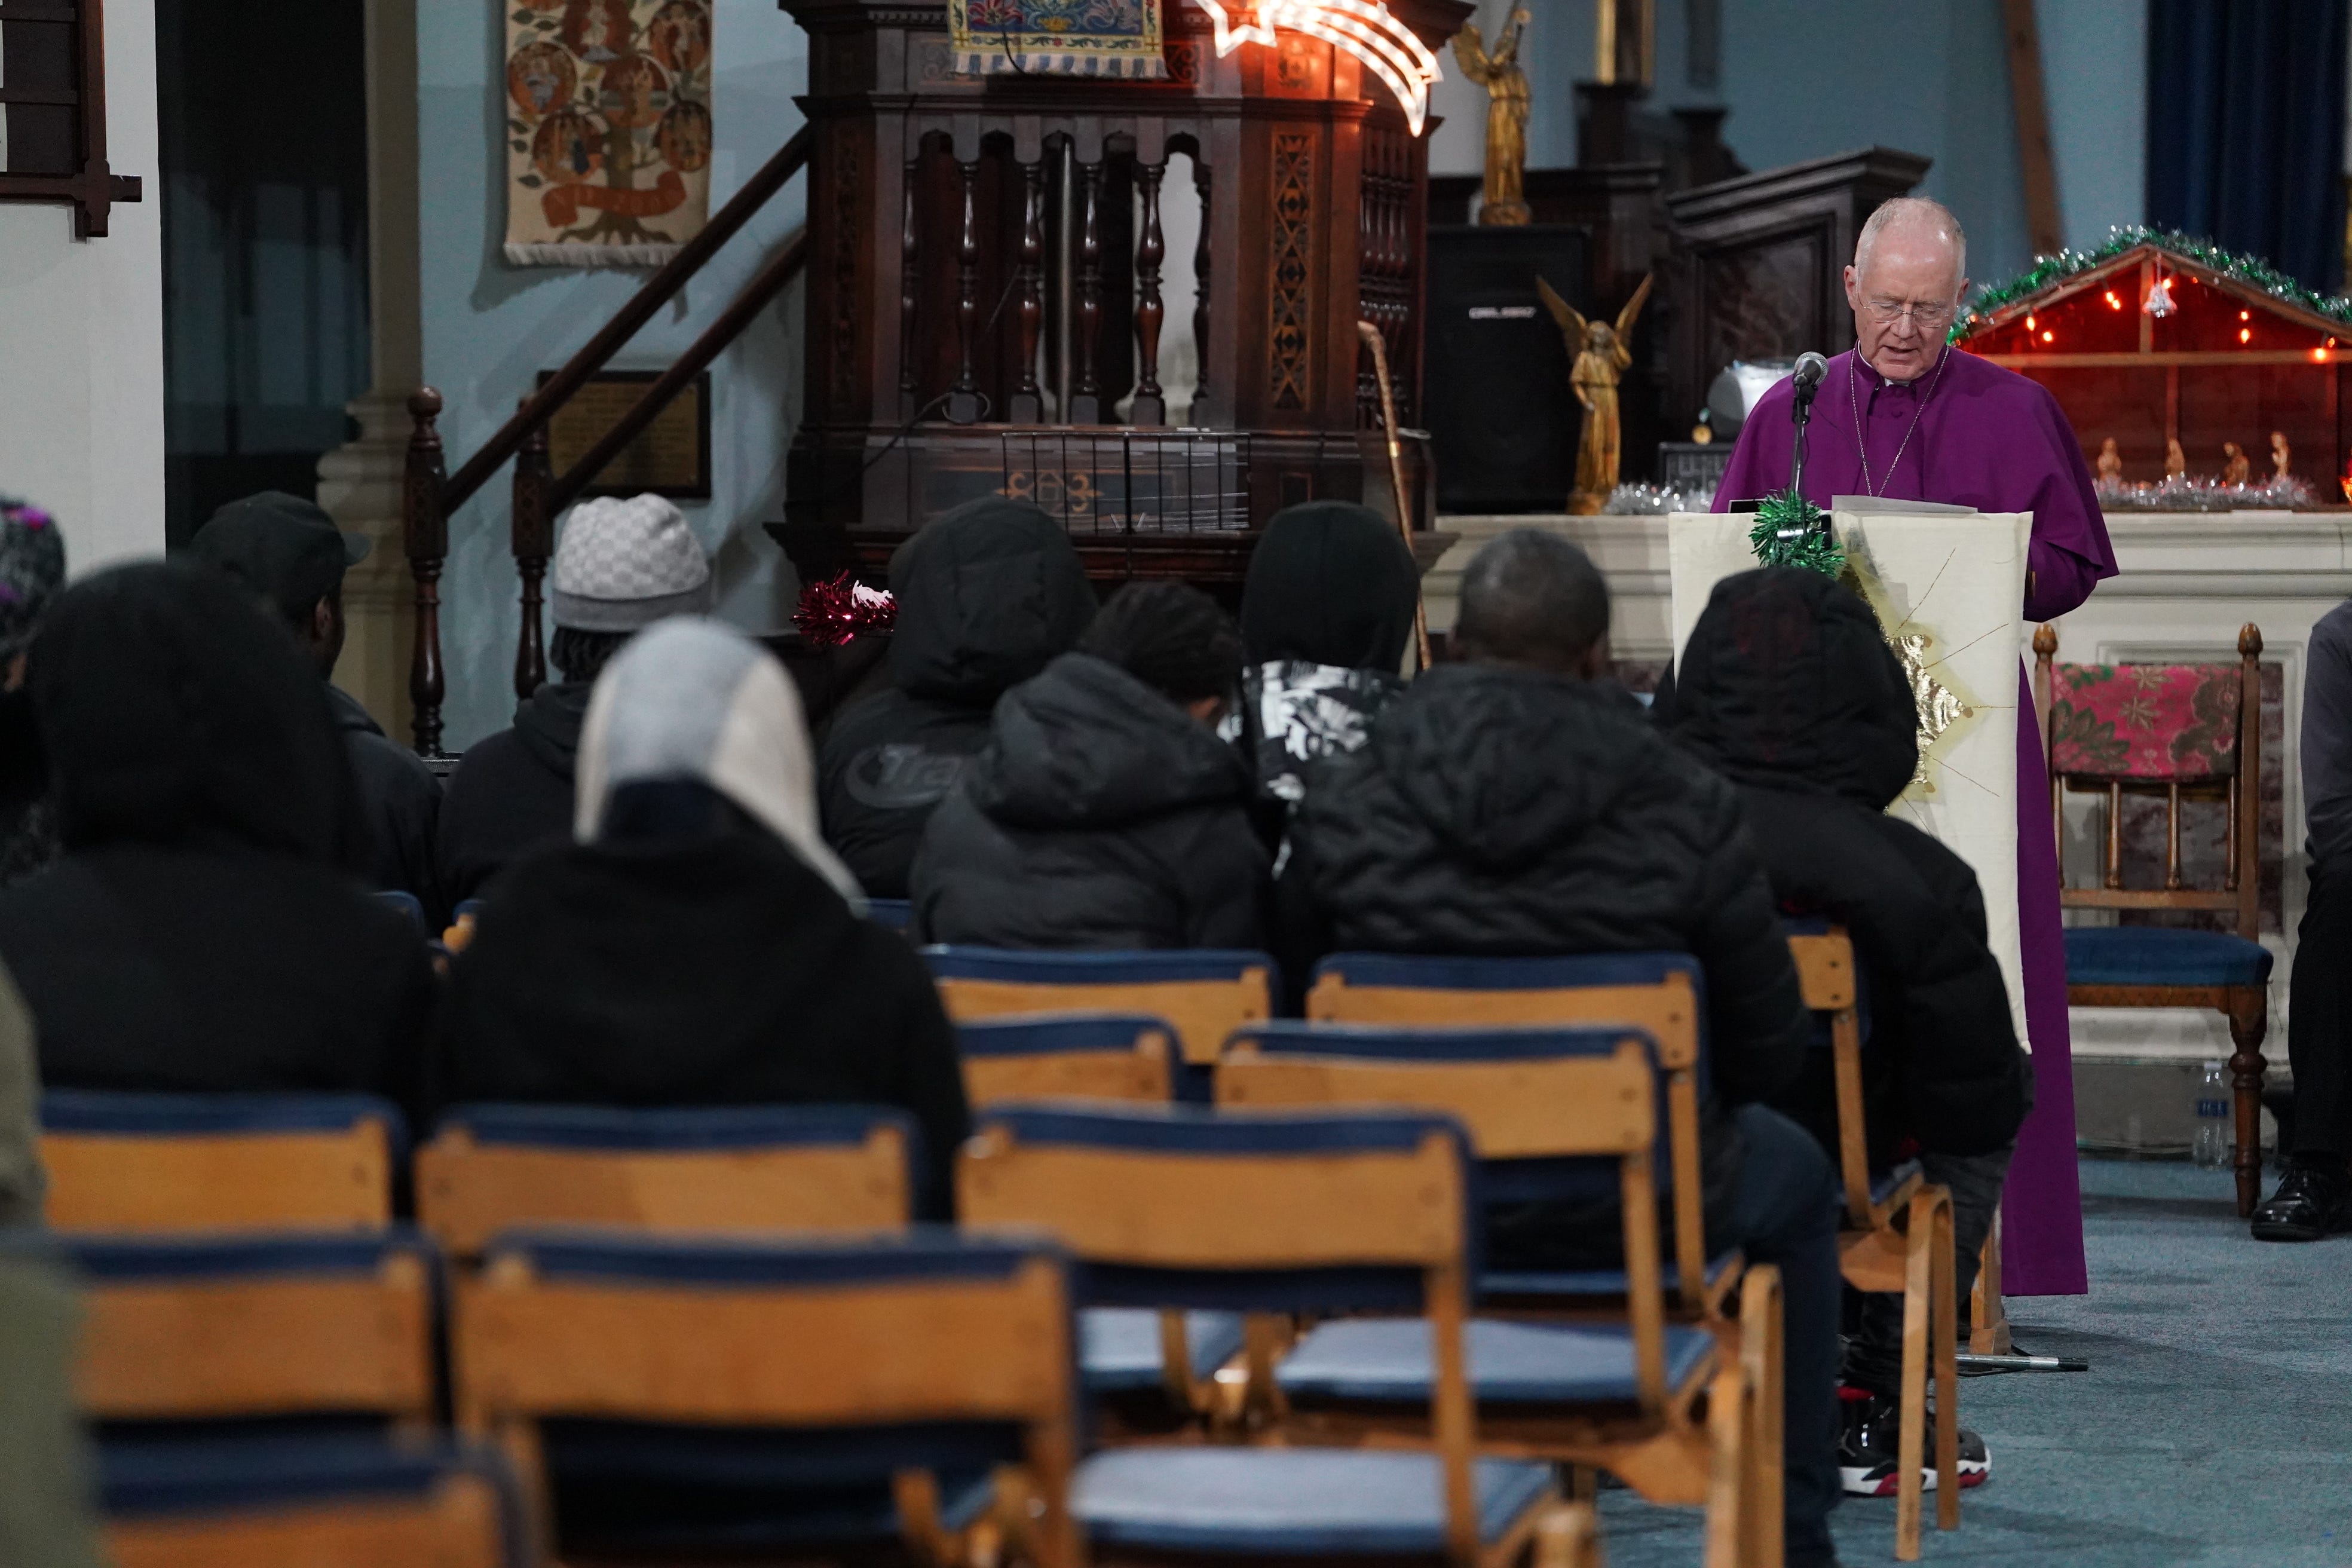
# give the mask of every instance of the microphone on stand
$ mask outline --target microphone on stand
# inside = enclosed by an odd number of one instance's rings
[[[1818,352],[1807,352],[1797,358],[1793,374],[1791,491],[1801,495],[1806,452],[1806,429],[1813,402],[1827,368],[1827,359]],[[1803,530],[1792,527],[1780,531],[1784,541],[1792,540]]]

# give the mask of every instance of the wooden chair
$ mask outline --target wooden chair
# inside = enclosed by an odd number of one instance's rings
[[[1640,953],[1524,958],[1444,957],[1342,952],[1319,963],[1304,1009],[1311,1021],[1444,1027],[1617,1025],[1643,1029],[1654,1039],[1665,1077],[1667,1146],[1675,1172],[1699,1170],[1699,1100],[1706,1073],[1698,962],[1684,953]],[[1665,1276],[1684,1320],[1696,1321],[1717,1310],[1738,1282],[1738,1255],[1706,1256],[1701,1192],[1696,1179],[1675,1181],[1668,1195],[1674,1220],[1674,1253]],[[1481,1282],[1481,1295],[1534,1298],[1614,1293],[1588,1271],[1571,1278],[1490,1275]]]
[[[975,1110],[1007,1101],[1070,1098],[1167,1103],[1174,1093],[1174,1029],[1158,1017],[1126,1014],[1050,1014],[987,1018],[959,1024],[957,1033],[967,1098]]]
[[[905,1226],[911,1213],[914,1122],[895,1109],[827,1105],[670,1110],[623,1110],[567,1106],[478,1105],[457,1107],[444,1116],[415,1160],[419,1222],[456,1258],[476,1258],[500,1231],[513,1226],[587,1224],[642,1228],[671,1235],[754,1230],[871,1231]]]
[[[2231,931],[2147,926],[2074,926],[2065,931],[2069,1005],[2077,1007],[2165,1007],[2218,1011],[2227,1018],[2233,1047],[2230,1061],[2235,1100],[2235,1175],[2239,1215],[2249,1216],[2258,1200],[2261,1171],[2260,1121],[2271,953],[2261,945],[2261,633],[2250,623],[2240,632],[2238,665],[2056,665],[2057,631],[2044,625],[2034,633],[2036,696],[2048,741],[2053,828],[2063,842],[2063,795],[2070,790],[2105,797],[2099,886],[2061,889],[2061,904],[2067,909],[2203,911],[2226,917]],[[2121,871],[2123,801],[2128,796],[2162,798],[2166,806],[2166,873],[2162,888],[2126,889]],[[2224,804],[2228,816],[2224,873],[2218,889],[2184,887],[2180,836],[2184,803]]]
[[[392,1231],[368,1237],[293,1233],[249,1237],[65,1237],[60,1249],[84,1279],[86,1310],[77,1379],[78,1402],[92,1419],[125,1423],[311,1415],[378,1416],[412,1436],[432,1428],[436,1388],[432,1349],[435,1303],[432,1249],[415,1233]]]
[[[1274,961],[1263,952],[1245,951],[1031,952],[936,945],[922,951],[950,1016],[960,1023],[1013,1015],[1081,1012],[1132,1013],[1159,1017],[1174,1029],[1182,1061],[1199,1066],[1213,1063],[1224,1040],[1235,1028],[1270,1017]]]
[[[1874,1182],[1869,1167],[1861,1057],[1858,975],[1852,942],[1844,930],[1830,925],[1825,931],[1791,933],[1790,943],[1807,1007],[1829,1017],[1840,1140],[1839,1164],[1847,1208],[1839,1247],[1843,1278],[1857,1290],[1900,1293],[1904,1299],[1903,1364],[1899,1402],[1896,1560],[1916,1562],[1920,1554],[1930,1360],[1939,1404],[1935,1430],[1938,1529],[1954,1531],[1960,1523],[1958,1460],[1957,1290],[1952,1213],[1948,1189],[1925,1182],[1916,1164]]]
[[[106,1547],[117,1568],[251,1568],[257,1564],[299,1564],[301,1568],[532,1568],[511,1477],[497,1456],[481,1450],[404,1448],[307,1439],[253,1445],[205,1443],[144,1450],[110,1459],[103,1479]]]
[[[1064,1264],[1048,1244],[958,1237],[937,1231],[786,1243],[667,1239],[580,1230],[509,1233],[491,1249],[479,1274],[460,1282],[451,1340],[459,1426],[505,1447],[543,1521],[548,1519],[549,1477],[575,1447],[593,1450],[600,1474],[691,1475],[699,1469],[778,1502],[774,1528],[790,1536],[793,1489],[826,1487],[832,1533],[869,1541],[898,1535],[935,1562],[953,1556],[989,1514],[988,1464],[1016,1463],[1024,1474],[1008,1517],[1040,1568],[1066,1568],[1083,1557],[1067,1510],[1076,1437],[1073,1331]],[[873,1500],[870,1516],[858,1516],[843,1494],[859,1485]],[[978,1477],[949,1489],[929,1478],[971,1471]],[[749,1548],[737,1520],[733,1543]]]
[[[1077,1472],[1073,1508],[1097,1554],[1110,1559],[1323,1557],[1444,1560],[1464,1568],[1498,1568],[1533,1554],[1549,1564],[1586,1550],[1591,1532],[1558,1497],[1547,1465],[1477,1458],[1476,1418],[1464,1362],[1469,1190],[1465,1137],[1454,1123],[1422,1113],[1220,1117],[1186,1109],[1012,1107],[983,1113],[958,1163],[959,1208],[968,1224],[1045,1226],[1088,1266],[1082,1275],[1097,1300],[1125,1305],[1216,1304],[1252,1313],[1425,1311],[1436,1369],[1428,1387],[1433,1452],[1377,1452],[1297,1447],[1185,1446],[1112,1448],[1089,1458]],[[1269,1367],[1275,1343],[1267,1321],[1253,1322],[1253,1362]]]
[[[48,1173],[47,1220],[58,1230],[170,1232],[299,1228],[371,1230],[390,1225],[394,1160],[405,1152],[407,1133],[401,1113],[389,1101],[356,1095],[162,1094],[54,1089],[41,1095],[41,1159]]]
[[[1749,1315],[1739,1328],[1671,1326],[1666,1322],[1656,1208],[1663,1089],[1654,1043],[1645,1032],[1613,1028],[1407,1029],[1276,1023],[1236,1035],[1216,1073],[1218,1103],[1242,1110],[1389,1104],[1449,1115],[1468,1130],[1487,1200],[1585,1202],[1614,1191],[1622,1200],[1624,1310],[1594,1321],[1472,1318],[1465,1335],[1486,1450],[1612,1470],[1652,1501],[1709,1508],[1707,1563],[1773,1568],[1780,1562],[1782,1506],[1777,1398],[1767,1412],[1760,1394],[1780,1384],[1778,1272],[1765,1268],[1747,1271]],[[1356,1319],[1311,1328],[1274,1373],[1294,1428],[1331,1438],[1417,1429],[1393,1408],[1425,1399],[1432,1371],[1427,1334],[1416,1324]],[[1700,1399],[1745,1415],[1717,1447]],[[1696,1186],[1696,1169],[1675,1173]]]

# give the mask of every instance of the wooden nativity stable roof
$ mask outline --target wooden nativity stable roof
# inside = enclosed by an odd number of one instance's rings
[[[2247,307],[2262,310],[2295,325],[2327,333],[2347,334],[2347,321],[2326,315],[2233,275],[2231,271],[2155,240],[2142,240],[2113,255],[1980,311],[1972,309],[1962,320],[1952,340],[1958,343],[2010,326],[2025,316],[2086,291],[2105,287],[2120,275],[2130,275],[2136,284],[2143,263],[2157,262],[2170,273],[2189,277],[2235,298]]]

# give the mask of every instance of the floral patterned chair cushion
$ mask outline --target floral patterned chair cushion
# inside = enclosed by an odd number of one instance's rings
[[[2053,664],[2050,720],[2051,771],[2059,774],[2186,783],[2229,778],[2236,773],[2241,670],[2233,665],[2081,665]]]

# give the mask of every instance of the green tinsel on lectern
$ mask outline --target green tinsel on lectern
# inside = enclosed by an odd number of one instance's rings
[[[1791,489],[1768,495],[1759,502],[1750,538],[1756,558],[1762,566],[1800,566],[1835,579],[1845,563],[1843,552],[1828,532],[1822,510]],[[1794,530],[1794,537],[1783,537],[1784,532]]]

